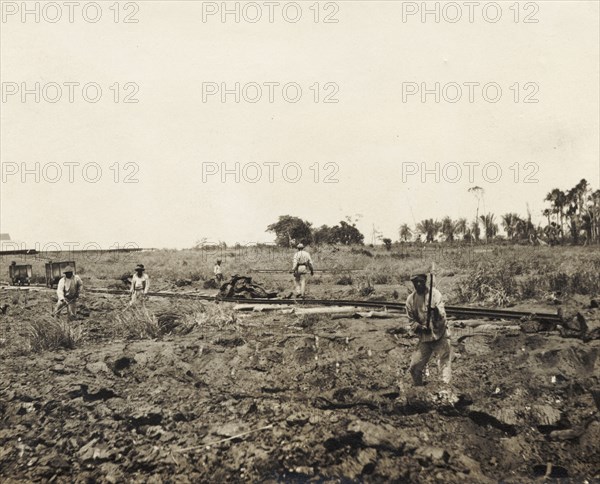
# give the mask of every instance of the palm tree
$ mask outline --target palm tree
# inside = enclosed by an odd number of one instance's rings
[[[441,232],[445,235],[445,240],[449,242],[453,242],[455,237],[456,229],[456,223],[452,221],[452,219],[448,216],[443,218],[441,225]]]
[[[436,236],[440,229],[441,225],[439,221],[431,219],[426,219],[422,221],[416,226],[418,231],[426,236],[426,242],[434,242]]]
[[[589,195],[588,200],[588,211],[590,218],[591,233],[590,236],[590,242],[594,241],[599,242],[600,240],[600,190],[596,190]]]
[[[400,241],[401,240],[407,242],[412,236],[412,231],[410,227],[405,223],[406,224],[402,224],[399,230]]]
[[[573,189],[574,200],[576,207],[578,216],[584,212],[585,208],[586,195],[588,191],[589,187],[588,182],[583,178]]]
[[[551,208],[553,213],[557,215],[557,221],[560,231],[561,237],[563,236],[564,210],[565,206],[567,203],[567,195],[561,190],[556,188],[547,194],[545,201],[551,202],[552,206]]]
[[[568,191],[567,195],[570,205],[568,211],[570,217],[571,227],[571,234],[575,242],[578,244],[580,232],[582,229],[586,230],[586,234],[588,234],[587,228],[585,226],[584,218],[586,214],[586,198],[589,188],[588,182],[583,178],[575,187]]]
[[[551,218],[552,210],[547,208],[542,211],[542,215],[547,218],[547,225],[549,226],[551,222]]]
[[[514,213],[507,213],[502,216],[502,224],[507,234],[508,239],[512,240],[516,233],[516,225],[519,219],[518,214]]]
[[[464,237],[467,233],[468,230],[467,225],[467,219],[465,218],[460,218],[456,221],[455,226],[455,231],[459,234],[460,234]]]
[[[486,241],[493,239],[496,235],[498,230],[498,225],[494,223],[495,216],[491,213],[487,213],[489,214],[479,216],[483,224],[485,233]]]
[[[532,241],[536,237],[538,232],[532,221],[531,214],[528,206],[527,211],[527,219],[525,219],[518,217],[515,227],[517,238],[520,240],[528,240]]]
[[[472,221],[469,228],[467,230],[465,234],[465,238],[467,238],[472,241],[479,241],[480,239],[480,235],[481,233],[478,221]]]
[[[476,214],[474,222],[474,226],[472,223],[472,230],[475,236],[475,240],[479,240],[479,235],[480,231],[478,226],[479,222],[479,210],[480,202],[484,196],[484,188],[477,186],[475,186],[468,189],[468,192],[473,193],[473,194],[477,200],[477,205]],[[475,226],[478,228],[475,230]]]

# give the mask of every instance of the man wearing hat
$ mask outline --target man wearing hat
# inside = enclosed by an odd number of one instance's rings
[[[313,275],[314,271],[310,254],[304,250],[304,245],[300,242],[297,246],[298,249],[293,258],[293,271],[295,283],[295,294],[299,297],[304,297],[306,288],[306,280],[309,270],[311,275]]]
[[[71,320],[76,319],[76,301],[80,294],[83,284],[81,279],[78,275],[74,274],[74,270],[71,266],[67,266],[63,272],[64,276],[58,281],[57,291],[58,301],[53,312],[53,316],[56,318],[63,308],[67,307],[68,319]]]
[[[145,302],[146,296],[149,290],[149,278],[147,274],[145,274],[145,268],[143,264],[138,264],[135,269],[135,273],[132,278],[131,289],[130,288],[131,296],[130,306],[135,305],[137,301],[140,301],[144,306]]]
[[[222,260],[218,258],[214,267],[214,278],[219,287],[222,283],[223,279],[222,267],[221,266]]]
[[[406,310],[412,332],[419,336],[419,342],[415,351],[412,356],[409,370],[415,386],[423,386],[423,372],[432,355],[437,356],[443,382],[449,384],[451,377],[451,367],[452,351],[450,343],[442,294],[435,288],[427,287],[427,274],[421,273],[412,276],[411,280],[415,289],[413,293],[408,296],[406,303]],[[430,327],[427,328],[429,296],[430,289],[432,291],[431,298],[431,314]]]

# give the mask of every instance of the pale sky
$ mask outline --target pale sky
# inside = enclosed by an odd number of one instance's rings
[[[96,23],[86,22],[79,7],[71,24],[63,1],[61,20],[51,24],[56,12],[48,8],[37,24],[32,13],[23,24],[20,13],[10,15],[22,2],[2,2],[0,68],[2,85],[0,230],[29,245],[72,242],[97,244],[103,249],[132,242],[141,247],[190,247],[198,239],[244,243],[274,240],[264,229],[281,215],[295,215],[319,225],[334,225],[347,215],[363,214],[358,225],[369,241],[372,225],[396,241],[399,225],[433,217],[474,218],[477,200],[466,190],[475,185],[485,189],[485,208],[499,216],[507,211],[525,214],[528,206],[539,221],[545,195],[553,188],[570,189],[583,177],[600,189],[599,109],[599,1],[537,1],[537,12],[522,2],[518,24],[510,2],[500,2],[503,17],[496,23],[486,21],[479,8],[469,23],[467,6],[457,1],[464,17],[455,23],[417,15],[402,17],[411,2],[357,1],[320,2],[320,22],[314,22],[315,1],[299,2],[303,17],[296,23],[287,22],[278,8],[271,24],[265,2],[256,2],[264,17],[254,24],[246,20],[256,12],[248,8],[237,24],[231,14],[224,23],[218,14],[202,19],[210,1],[137,1],[138,12],[122,3],[119,23],[114,23],[113,1],[101,2],[102,18]],[[251,83],[262,85],[263,97],[255,103],[211,96],[203,103],[203,82],[233,89],[238,81],[248,97],[256,95]],[[403,99],[403,83],[434,89],[437,81],[448,98],[456,96],[455,83],[462,87],[462,98],[454,104],[430,95],[423,104],[419,94]],[[254,163],[262,167],[262,177],[255,183],[206,173],[223,165],[234,171],[237,162],[246,178],[258,178]],[[434,170],[436,162],[447,176],[436,183],[432,173],[423,184],[420,173],[402,177],[403,171],[424,167]],[[35,91],[36,81],[47,98],[58,96],[51,82],[62,86],[62,97],[54,104],[29,94],[22,103],[21,87]],[[303,90],[297,103],[285,101],[280,85],[296,82]],[[103,90],[96,104],[83,99],[81,85],[96,82]],[[497,103],[485,102],[481,86],[494,82],[503,89]],[[137,84],[136,103],[122,103],[127,82]],[[277,82],[273,103],[269,103],[267,82]],[[78,82],[71,104],[65,82]],[[337,85],[336,103],[321,102]],[[135,165],[137,183],[122,182]],[[465,83],[477,83],[472,104]],[[100,177],[96,184],[85,180],[81,168],[88,163],[87,178]],[[296,176],[295,163],[303,170],[298,182],[285,181]],[[120,103],[114,103],[115,82],[120,83]],[[76,163],[73,183],[65,163]],[[314,102],[315,83],[319,83],[320,102]],[[139,23],[121,22],[129,12]],[[338,23],[322,23],[328,13]],[[519,102],[515,103],[515,83],[519,83]],[[470,182],[467,162],[472,164],[474,177]],[[32,171],[22,182],[22,167]],[[538,23],[522,23],[527,14]],[[327,174],[338,183],[323,183]],[[115,162],[121,167],[115,184]],[[538,103],[523,103],[526,95]],[[445,10],[450,19],[457,11]]]

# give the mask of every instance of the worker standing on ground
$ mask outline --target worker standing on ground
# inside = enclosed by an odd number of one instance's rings
[[[423,385],[423,372],[428,362],[433,355],[437,356],[443,382],[449,384],[451,379],[451,369],[452,349],[450,343],[445,310],[442,295],[437,289],[427,285],[427,275],[423,273],[412,276],[411,280],[414,286],[414,292],[408,296],[406,303],[406,310],[412,332],[419,336],[419,342],[415,351],[412,356],[409,369],[414,385],[419,386]],[[432,312],[428,319],[428,311]]]
[[[222,260],[218,258],[214,267],[214,278],[219,288],[221,286],[223,279],[222,267],[221,266]]]
[[[134,306],[137,302],[141,302],[142,306],[145,306],[145,302],[149,289],[150,283],[149,276],[145,272],[145,268],[143,264],[138,264],[135,269],[135,273],[132,278],[131,289],[130,288],[131,296],[130,306]]]
[[[58,281],[57,292],[58,300],[52,316],[56,318],[63,308],[67,308],[68,319],[71,320],[77,319],[76,301],[79,297],[83,284],[81,279],[78,275],[74,274],[74,270],[71,266],[67,266],[63,272],[64,276]]]
[[[304,250],[304,246],[301,242],[297,247],[298,250],[295,254],[293,260],[293,271],[295,283],[295,293],[297,297],[305,298],[306,285],[306,281],[309,271],[312,276],[314,271],[310,254]]]

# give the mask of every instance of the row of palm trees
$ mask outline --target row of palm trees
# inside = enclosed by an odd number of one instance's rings
[[[582,179],[576,186],[566,192],[556,188],[549,192],[544,200],[552,205],[541,213],[547,218],[547,225],[534,225],[529,209],[526,218],[511,212],[501,216],[500,223],[506,233],[506,239],[513,241],[545,241],[552,244],[568,242],[579,243],[600,243],[600,190],[593,191],[587,180]],[[444,241],[451,242],[458,240],[478,241],[483,240],[488,241],[498,238],[499,226],[493,213],[479,215],[478,208],[476,218],[469,223],[466,217],[455,220],[448,216],[441,220],[427,219],[420,221],[414,230],[407,224],[400,225],[399,240],[406,242],[412,240],[417,236],[418,241],[424,236],[426,242],[433,242],[441,235]]]
[[[542,212],[547,219],[550,235],[559,241],[570,240],[578,244],[582,239],[585,241],[596,242],[600,241],[600,190],[594,190],[586,180],[582,179],[576,186],[569,190],[563,191],[557,188],[548,193],[544,200],[552,205]]]
[[[498,230],[498,226],[495,222],[495,215],[489,212],[488,214],[479,216],[479,220],[470,222],[465,218],[461,218],[454,220],[448,216],[444,217],[442,220],[426,219],[418,223],[414,232],[412,228],[406,224],[402,225],[399,230],[399,237],[401,241],[407,241],[412,240],[414,235],[423,236],[426,242],[432,242],[436,240],[441,233],[445,241],[452,242],[458,240],[472,240],[479,241],[483,234],[486,239],[493,239],[497,234]]]

